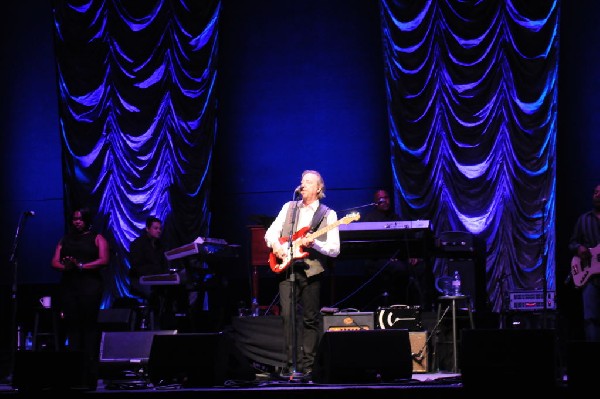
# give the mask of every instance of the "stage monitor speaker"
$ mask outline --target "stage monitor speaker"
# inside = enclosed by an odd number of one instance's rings
[[[200,387],[221,386],[229,379],[252,381],[256,380],[256,375],[247,358],[242,355],[229,334],[220,332],[218,333],[189,333],[173,335],[159,335],[154,337],[148,363],[148,377],[155,386],[179,384],[185,387]]]
[[[389,330],[369,330],[325,332],[320,343],[315,361],[313,372],[313,383],[365,383],[390,382],[412,378],[412,357],[408,329],[391,329]]]
[[[496,388],[509,390],[525,388],[534,388],[538,390],[550,390],[555,389],[557,381],[557,343],[555,331],[547,329],[533,330],[485,329],[473,329],[471,330],[462,330],[460,366],[463,386],[467,388],[484,389]]]
[[[28,351],[17,351],[15,355],[14,374],[12,384],[13,388],[23,392],[27,392],[32,391],[36,392],[43,391],[65,391],[85,388],[86,381],[83,352]]]
[[[591,392],[591,390],[596,389],[598,384],[598,376],[600,376],[600,363],[596,359],[600,359],[600,342],[596,341],[590,341],[574,340],[568,342],[567,347],[566,361],[567,383],[569,389],[580,391]],[[595,359],[593,362],[589,360]]]
[[[134,372],[143,373],[143,369],[147,365],[150,354],[152,342],[155,335],[172,335],[177,333],[177,330],[151,330],[149,331],[131,331],[103,332],[101,338],[99,357],[99,376],[104,379],[140,378]]]

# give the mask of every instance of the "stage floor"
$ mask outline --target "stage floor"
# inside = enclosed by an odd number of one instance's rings
[[[282,393],[288,399],[298,397],[325,398],[346,398],[357,395],[365,395],[370,398],[397,398],[401,391],[404,399],[412,397],[421,399],[442,397],[446,399],[463,397],[470,390],[462,385],[461,374],[445,372],[430,372],[426,373],[414,373],[411,379],[391,382],[362,384],[321,384],[285,378],[268,374],[256,374],[256,381],[242,381],[228,380],[223,386],[201,387],[184,387],[180,385],[161,386],[155,387],[148,381],[135,379],[115,381],[99,380],[95,390],[72,388],[68,390],[69,396],[109,396],[114,399],[122,395],[161,395],[163,399],[168,399],[170,394],[179,398],[201,394],[206,398],[225,398],[260,395],[261,399],[281,398]],[[18,390],[13,388],[10,383],[0,384],[0,396],[28,396],[56,392],[56,389]],[[511,381],[498,381],[485,389],[489,392],[520,392],[523,387],[511,385]],[[542,391],[552,393],[560,393],[563,398],[569,391],[565,378],[557,384]],[[481,386],[472,392],[481,392]]]

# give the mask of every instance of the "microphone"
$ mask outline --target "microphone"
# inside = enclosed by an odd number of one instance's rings
[[[300,194],[303,187],[304,186],[300,185],[294,190],[294,194]]]
[[[385,202],[386,201],[382,198],[381,198],[376,202],[374,202],[370,205],[377,206]]]
[[[27,211],[26,211],[22,214],[27,217],[30,216],[35,216],[35,211],[31,210]]]
[[[545,197],[540,200],[540,201],[542,204],[546,204],[547,202],[547,198]]]

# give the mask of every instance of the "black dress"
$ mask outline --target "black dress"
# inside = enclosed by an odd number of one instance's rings
[[[74,268],[63,272],[60,283],[60,299],[61,310],[63,314],[67,340],[66,345],[67,350],[71,351],[82,352],[85,358],[85,367],[90,383],[96,381],[96,371],[99,348],[99,341],[98,316],[102,301],[104,285],[100,269],[84,269]],[[99,250],[95,242],[97,234],[88,231],[83,233],[71,233],[64,236],[61,241],[61,259],[67,256],[72,256],[84,264],[99,259]]]

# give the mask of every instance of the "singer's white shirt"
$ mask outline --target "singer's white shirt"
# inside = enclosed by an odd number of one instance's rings
[[[337,257],[340,252],[340,247],[339,230],[336,226],[327,233],[315,238],[312,248],[325,255],[332,257]],[[267,247],[272,248],[275,243],[279,242],[288,211],[290,202],[286,202],[283,206],[278,215],[266,232],[264,237]],[[315,213],[321,203],[317,200],[307,206],[299,200],[298,213],[298,223],[293,230],[296,232],[305,227],[309,226]],[[331,207],[326,216],[327,225],[334,224],[337,220],[337,214]]]

